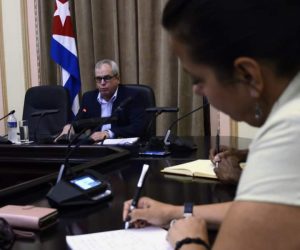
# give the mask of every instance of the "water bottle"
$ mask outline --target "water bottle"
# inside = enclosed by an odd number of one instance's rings
[[[13,115],[15,114],[10,114],[8,117],[7,122],[8,138],[8,140],[14,143],[16,143],[18,140],[18,136],[17,132],[18,134],[17,127],[17,120],[15,116]]]

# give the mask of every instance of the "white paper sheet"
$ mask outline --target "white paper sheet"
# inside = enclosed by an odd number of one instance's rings
[[[73,250],[115,250],[119,249],[126,250],[171,250],[173,249],[169,243],[166,239],[167,231],[157,227],[147,227],[140,229],[135,229],[119,230],[96,233],[80,235],[72,236],[66,236],[66,240],[69,247]]]
[[[97,144],[110,145],[129,145],[133,144],[138,141],[139,137],[131,137],[133,138],[129,138],[113,139],[105,139],[102,144],[102,142],[101,142]]]

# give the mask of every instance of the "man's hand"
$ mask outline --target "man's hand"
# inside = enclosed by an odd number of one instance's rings
[[[63,129],[59,136],[57,136],[54,140],[54,142],[58,142],[57,141],[61,136],[66,135],[69,133],[72,134],[74,134],[74,131],[72,127],[71,129],[71,124],[66,124],[63,128]]]
[[[110,137],[109,136],[109,135],[107,131],[97,131],[99,132],[95,132],[89,137],[92,139],[96,142],[102,141]]]

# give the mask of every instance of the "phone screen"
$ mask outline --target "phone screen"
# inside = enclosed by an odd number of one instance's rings
[[[95,187],[99,186],[101,183],[102,182],[92,176],[88,175],[84,175],[86,176],[82,176],[75,179],[70,180],[71,183],[74,184],[80,188],[84,190],[88,190]]]

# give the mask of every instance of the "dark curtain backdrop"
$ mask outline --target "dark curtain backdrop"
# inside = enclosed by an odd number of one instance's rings
[[[178,106],[180,110],[178,114],[172,114],[164,113],[159,116],[157,122],[157,135],[163,135],[173,120],[202,104],[202,98],[195,96],[192,92],[192,85],[188,76],[184,73],[178,60],[169,46],[167,33],[162,28],[160,22],[163,8],[167,0],[69,0],[72,19],[76,36],[82,86],[82,93],[95,88],[94,75],[94,66],[97,61],[106,58],[115,60],[120,65],[121,83],[128,83],[145,84],[152,87],[155,93],[157,106]],[[60,70],[50,57],[50,44],[52,20],[54,11],[55,0],[37,0],[39,9],[40,47],[41,54],[40,65],[41,84],[60,84]],[[179,122],[177,128],[172,129],[174,134],[183,135],[204,135],[203,112],[199,111]]]

